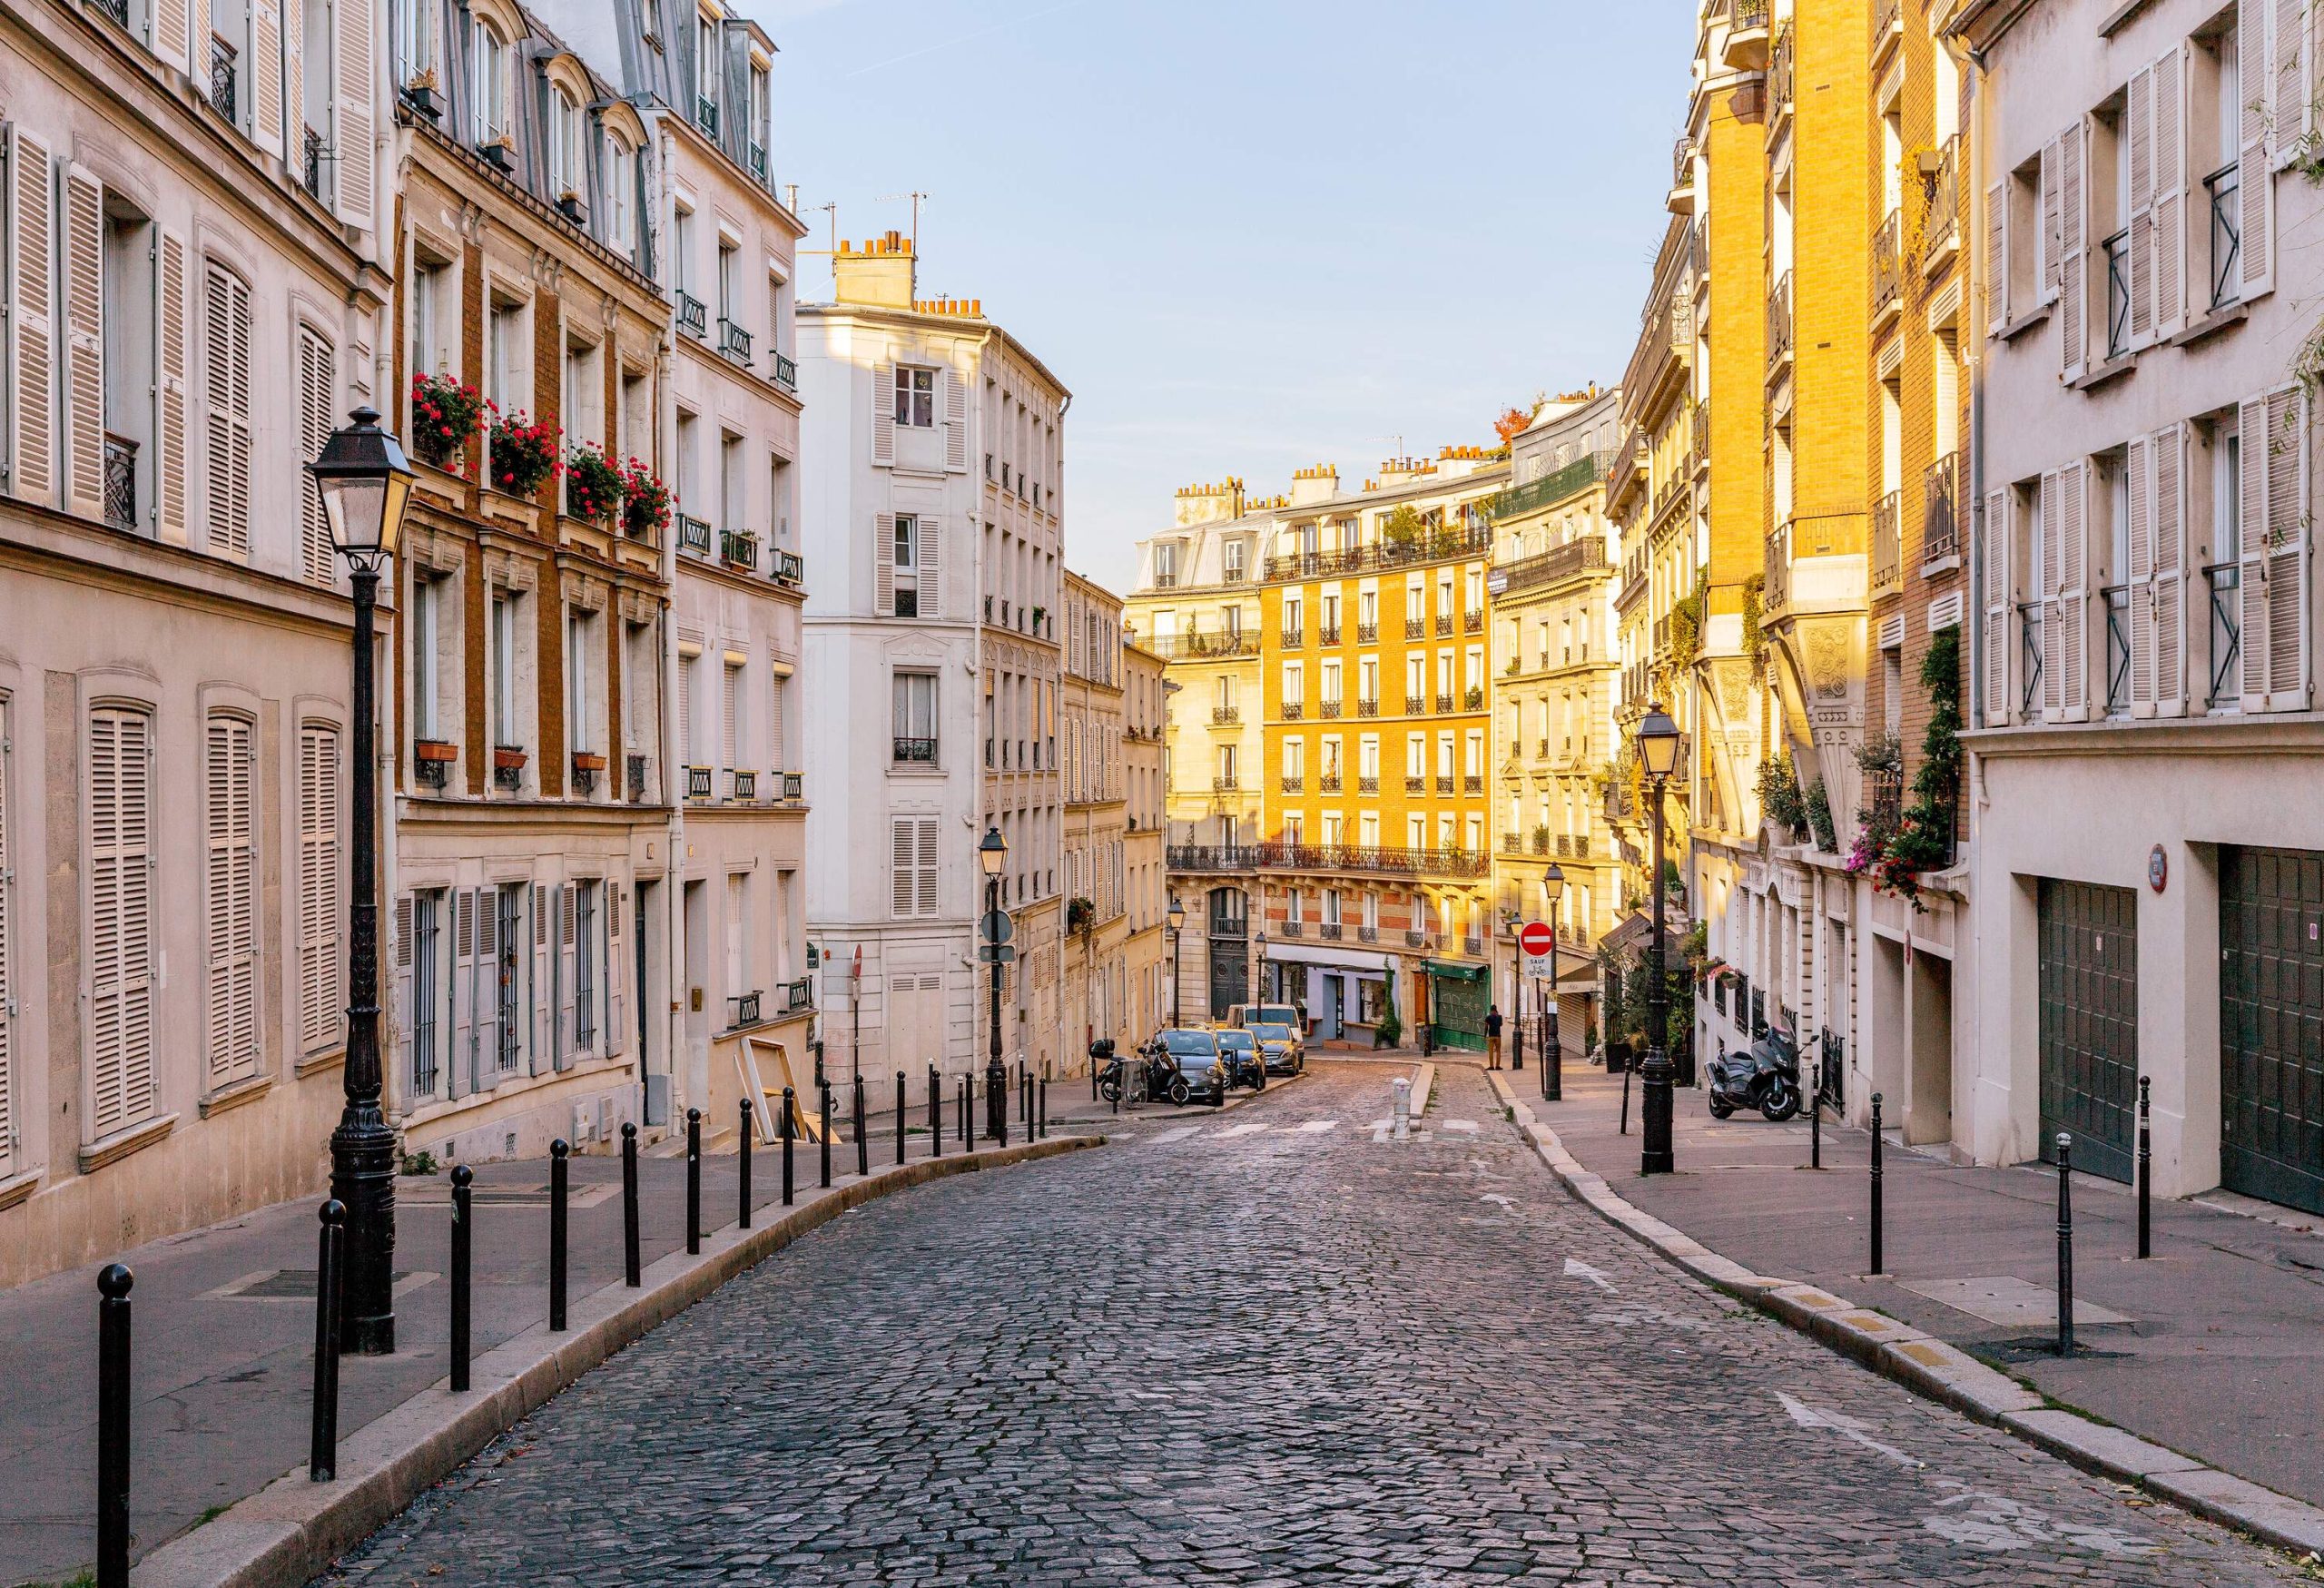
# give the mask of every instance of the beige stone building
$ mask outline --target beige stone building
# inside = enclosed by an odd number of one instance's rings
[[[1123,949],[1126,989],[1123,1014],[1127,1032],[1139,1041],[1158,1028],[1167,1015],[1169,965],[1167,915],[1169,894],[1165,837],[1166,782],[1164,740],[1169,685],[1163,658],[1132,640],[1126,627],[1122,649],[1125,863],[1128,920]]]
[[[1128,843],[1128,786],[1120,599],[1069,569],[1064,579],[1061,768],[1066,827],[1063,837],[1065,1060],[1075,1068],[1092,1040],[1105,1035],[1126,1046],[1135,1036],[1128,1021],[1132,976],[1125,949],[1131,932]]]

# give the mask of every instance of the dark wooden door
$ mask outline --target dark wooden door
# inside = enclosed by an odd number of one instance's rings
[[[2221,1183],[2230,1189],[2313,1212],[2324,1213],[2324,853],[2224,847],[2220,852],[2221,968]]]
[[[2057,1133],[2072,1134],[2073,1167],[2124,1182],[2132,1179],[2137,1068],[2136,895],[2133,890],[2042,878],[2038,890],[2039,1073],[2040,1157],[2054,1162]]]

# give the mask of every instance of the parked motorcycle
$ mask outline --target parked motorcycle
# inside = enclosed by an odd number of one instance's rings
[[[1740,1109],[1757,1109],[1772,1123],[1795,1118],[1802,1105],[1799,1060],[1795,1038],[1772,1027],[1764,1037],[1739,1052],[1722,1050],[1709,1065],[1709,1108],[1714,1119],[1725,1119]]]

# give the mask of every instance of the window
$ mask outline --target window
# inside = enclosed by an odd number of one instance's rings
[[[731,658],[723,664],[722,676],[720,739],[722,764],[731,770],[743,768],[749,749],[745,735],[747,714],[743,699],[746,676],[744,664]]]
[[[421,1098],[436,1096],[445,1053],[444,1029],[440,1012],[445,983],[442,968],[444,892],[423,890],[411,897],[410,931],[399,934],[399,958],[408,958],[411,968],[409,1028],[410,1085],[413,1094]]]
[[[566,733],[568,750],[575,754],[596,753],[601,747],[596,729],[599,687],[594,676],[596,626],[592,613],[568,606],[566,619]]]
[[[606,141],[605,178],[606,210],[605,220],[606,236],[616,248],[625,252],[635,250],[635,189],[637,179],[634,153],[619,135],[607,134]]]
[[[340,732],[334,725],[310,722],[300,728],[299,770],[299,935],[300,1042],[301,1053],[313,1053],[339,1041],[344,998],[341,980],[339,814],[340,798]]]
[[[1227,582],[1240,582],[1246,577],[1248,546],[1246,541],[1237,538],[1226,541],[1223,547],[1225,576]]]
[[[443,581],[414,568],[409,602],[410,715],[415,738],[434,740],[443,738],[443,715],[441,697],[445,670],[442,664],[443,605],[448,596]]]
[[[887,571],[891,584],[890,607],[895,616],[921,616],[920,591],[922,541],[920,518],[911,515],[896,515],[887,534]]]
[[[222,555],[247,558],[251,549],[252,429],[251,418],[252,322],[250,290],[240,279],[213,264],[205,274],[205,372],[208,518],[211,549]]]
[[[584,881],[575,889],[575,1043],[577,1052],[594,1051],[597,1044],[596,999],[600,925],[599,897],[602,884],[596,881]]]
[[[204,753],[206,783],[204,912],[208,1085],[212,1090],[249,1078],[258,1072],[259,1025],[256,978],[258,962],[253,798],[255,774],[251,723],[245,717],[219,714],[209,718]],[[302,851],[300,912],[304,920],[307,891]],[[301,1023],[304,1028],[305,965],[301,960]]]
[[[716,132],[719,100],[720,51],[717,24],[710,17],[698,15],[696,19],[695,87],[698,102],[698,117],[709,130]]]
[[[87,818],[90,831],[89,1006],[92,1139],[102,1139],[142,1121],[152,1114],[156,1096],[153,1062],[152,959],[154,927],[151,879],[152,719],[142,708],[105,705],[92,711],[89,723]]]
[[[933,410],[936,371],[930,369],[898,367],[894,372],[893,419],[896,425],[917,429],[932,429],[935,423]]]
[[[892,758],[897,763],[932,764],[936,759],[938,679],[934,674],[898,672],[893,678],[892,719]]]
[[[899,917],[933,916],[937,912],[937,836],[939,818],[931,814],[891,817],[891,870],[893,887],[892,912]]]
[[[331,344],[302,325],[298,332],[298,406],[300,458],[318,458],[336,427],[334,357]],[[299,478],[296,487],[300,505],[300,569],[309,582],[327,587],[336,583],[339,559],[318,488],[306,478]]]
[[[443,374],[453,370],[456,355],[455,339],[459,326],[459,314],[451,264],[417,252],[407,291],[411,334],[410,364],[415,372]]]
[[[505,410],[523,408],[529,401],[529,384],[526,378],[531,366],[532,349],[527,329],[527,302],[497,293],[492,298],[487,321],[487,395]]]
[[[495,746],[516,748],[522,745],[522,728],[518,719],[517,692],[517,596],[505,589],[497,589],[492,594],[488,640],[491,724]]]
[[[582,118],[572,99],[562,86],[551,85],[548,96],[548,123],[547,133],[550,192],[559,201],[578,196],[582,187]]]
[[[476,115],[475,140],[480,146],[507,143],[511,126],[508,112],[508,49],[490,23],[479,23],[476,28],[476,46],[472,58],[474,77],[471,98]]]

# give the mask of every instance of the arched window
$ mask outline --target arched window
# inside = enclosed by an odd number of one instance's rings
[[[476,119],[476,140],[480,147],[507,141],[510,134],[507,75],[508,47],[491,23],[480,20],[477,25],[476,46],[472,58],[473,72],[472,96]]]
[[[606,236],[615,247],[627,251],[635,247],[634,225],[636,173],[634,153],[619,134],[608,132],[606,136],[605,176],[606,212]]]
[[[562,86],[551,84],[548,99],[547,149],[549,163],[549,186],[552,196],[560,199],[581,192],[582,152],[580,117],[571,97]]]

